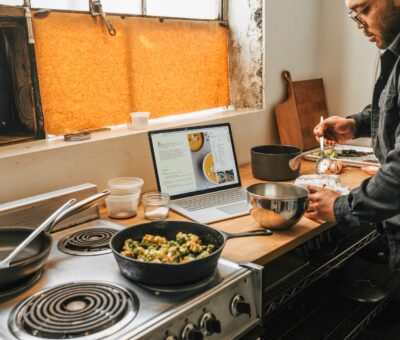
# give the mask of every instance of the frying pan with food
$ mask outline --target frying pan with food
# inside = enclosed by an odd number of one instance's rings
[[[203,224],[185,221],[155,221],[148,223],[140,224],[120,231],[114,235],[110,242],[110,246],[123,275],[131,280],[147,284],[164,285],[166,286],[186,284],[197,281],[212,275],[216,268],[219,258],[227,240],[233,238],[255,236],[268,236],[273,233],[268,229],[232,234],[222,232]],[[168,240],[175,240],[176,236],[179,232],[186,233],[191,233],[199,236],[203,244],[213,244],[216,248],[211,254],[203,258],[184,263],[164,263],[144,262],[121,254],[124,243],[127,239],[131,239],[141,241],[144,235],[148,234],[156,236],[157,235],[164,237]]]

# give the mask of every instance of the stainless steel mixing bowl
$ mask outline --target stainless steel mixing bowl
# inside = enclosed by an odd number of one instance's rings
[[[274,182],[266,182],[252,185],[247,188],[247,196],[248,200],[251,205],[251,215],[262,227],[270,229],[285,229],[289,228],[298,222],[308,208],[308,196],[309,192],[306,188],[293,184]]]

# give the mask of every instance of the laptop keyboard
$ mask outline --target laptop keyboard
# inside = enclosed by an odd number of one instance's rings
[[[228,204],[244,200],[246,200],[246,192],[242,189],[235,189],[231,190],[227,190],[205,194],[200,196],[190,197],[174,200],[174,203],[180,206],[189,211],[193,211],[200,210],[207,208],[219,206]]]

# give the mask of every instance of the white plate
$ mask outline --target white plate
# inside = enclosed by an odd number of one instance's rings
[[[341,157],[333,158],[341,161],[346,164],[357,167],[361,167],[365,165],[379,165],[378,159],[376,157],[373,153],[373,149],[370,147],[359,146],[353,145],[347,145],[339,144],[335,146],[334,150],[338,151],[345,150],[354,150],[360,152],[370,152],[371,154],[361,156],[357,157]],[[310,153],[304,156],[304,159],[315,161],[320,157],[315,156]],[[314,149],[309,152],[315,152],[321,150],[318,148]]]

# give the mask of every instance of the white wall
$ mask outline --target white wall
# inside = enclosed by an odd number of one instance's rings
[[[94,140],[86,142],[77,142],[66,147],[59,147],[48,150],[25,153],[18,156],[8,157],[7,150],[21,148],[34,150],[36,145],[43,144],[47,141],[37,141],[8,147],[0,148],[0,203],[22,198],[88,182],[96,184],[100,190],[107,188],[107,180],[114,177],[125,176],[141,177],[145,180],[143,191],[156,190],[156,184],[148,141],[147,132],[142,132],[104,140]],[[200,122],[196,124],[212,124],[226,122],[231,123],[237,157],[239,164],[248,163],[250,159],[250,150],[252,146],[263,144],[267,138],[266,131],[266,113],[262,111],[248,114],[240,114],[227,118],[216,118]],[[46,143],[52,144],[52,140]]]
[[[273,109],[279,103],[285,99],[286,91],[281,75],[282,70],[290,70],[293,80],[301,80],[317,78],[321,77],[320,70],[320,24],[321,0],[266,0],[265,27],[266,52],[265,55],[265,77],[266,91],[265,106],[268,113],[268,133],[275,142],[279,141]]]
[[[324,81],[329,114],[347,115],[358,112],[371,101],[374,78],[374,72],[377,56],[377,48],[368,41],[347,16],[348,11],[343,0],[266,0],[265,27],[266,51],[265,56],[266,92],[266,104],[269,140],[279,141],[273,110],[276,105],[285,99],[286,91],[281,76],[282,70],[286,69],[291,72],[293,80],[303,80],[322,77]],[[370,139],[363,139],[359,142],[354,140],[354,144],[370,144]]]
[[[374,71],[378,50],[374,44],[370,43],[360,30],[357,29],[355,23],[349,19],[347,15],[348,9],[346,8],[344,0],[322,0],[323,5],[322,8],[321,42],[320,69],[325,83],[328,105],[329,114],[338,114],[344,116],[358,112],[371,101],[374,81]]]

